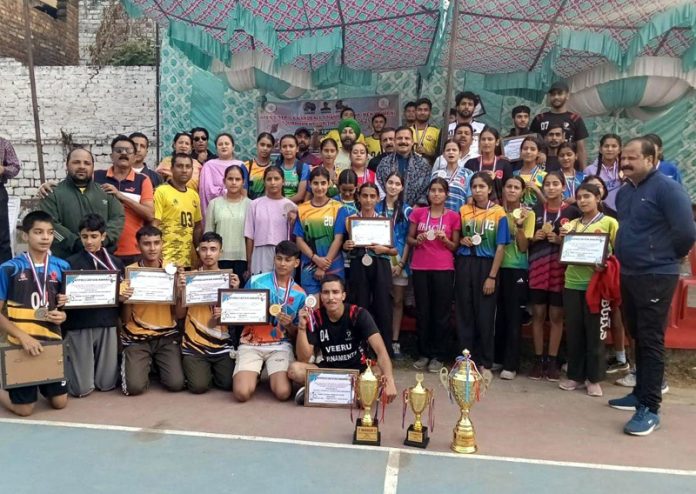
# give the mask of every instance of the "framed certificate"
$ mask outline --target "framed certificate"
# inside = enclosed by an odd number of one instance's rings
[[[167,304],[171,305],[175,304],[175,287],[176,273],[172,274],[166,273],[164,269],[156,268],[134,267],[128,267],[126,270],[126,279],[133,290],[133,295],[124,303],[153,304]]]
[[[223,324],[238,325],[264,325],[269,323],[269,308],[270,290],[223,289],[219,291],[219,298],[218,302],[221,309],[221,315],[220,322]]]
[[[230,288],[230,277],[233,272],[232,270],[220,270],[216,271],[193,271],[184,273],[186,283],[183,296],[184,306],[201,305],[209,305],[218,303],[218,290]]]
[[[503,153],[506,158],[510,161],[521,160],[521,145],[524,139],[528,137],[536,136],[536,134],[527,134],[525,135],[508,137],[502,139],[502,143]]]
[[[570,233],[565,236],[562,243],[560,261],[563,264],[585,265],[589,266],[604,265],[608,255],[609,243],[609,234],[605,233]]]
[[[356,247],[363,247],[371,245],[380,245],[390,247],[394,245],[392,224],[390,219],[382,217],[365,218],[359,217],[352,217],[349,220],[351,238],[354,242]]]
[[[119,271],[96,270],[94,271],[65,271],[65,294],[68,300],[65,307],[69,309],[74,308],[87,308],[114,307],[118,305],[119,283]]]
[[[326,407],[338,407],[349,408],[354,401],[355,395],[354,384],[359,372],[351,369],[307,369],[305,388],[305,406]]]
[[[10,389],[27,386],[41,385],[65,380],[64,373],[63,341],[59,341],[41,342],[43,350],[39,356],[31,356],[20,346],[6,346],[0,348],[0,360],[2,389]]]

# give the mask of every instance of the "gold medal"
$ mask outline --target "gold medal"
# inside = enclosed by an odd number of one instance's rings
[[[573,231],[573,227],[571,223],[569,222],[564,224],[560,227],[560,229],[561,231],[566,234],[570,233]]]
[[[269,314],[274,317],[277,317],[282,311],[282,306],[279,304],[274,304],[269,307]]]
[[[551,222],[547,222],[545,223],[544,223],[541,229],[543,233],[544,232],[546,234],[552,233],[554,228]]]
[[[512,215],[514,219],[518,220],[522,218],[522,210],[521,208],[517,208],[512,211]]]

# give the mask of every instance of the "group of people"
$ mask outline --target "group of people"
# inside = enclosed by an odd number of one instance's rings
[[[212,386],[231,391],[239,402],[251,399],[264,367],[275,397],[302,402],[306,370],[313,367],[363,369],[368,358],[375,358],[389,401],[396,396],[391,360],[403,357],[399,340],[407,288],[413,287],[418,342],[414,367],[438,373],[448,359],[468,347],[488,382],[499,369],[501,379],[514,379],[519,371],[521,325],[531,317],[536,358],[528,377],[558,382],[562,390],[586,389],[589,396],[601,396],[605,372],[628,371],[624,326],[634,341],[635,388],[631,394],[609,405],[636,411],[624,431],[643,436],[659,426],[665,324],[681,261],[696,239],[690,203],[675,164],[664,161],[659,136],[634,137],[625,143],[614,133],[602,136],[598,159],[588,164],[585,141],[589,137],[581,116],[566,110],[568,86],[556,82],[549,91],[550,110],[531,118],[529,107],[514,108],[512,136],[522,136],[519,153],[514,160],[503,155],[500,132],[473,119],[479,96],[467,91],[457,94],[454,120],[445,132],[430,124],[432,104],[426,97],[405,106],[405,124],[393,130],[379,112],[372,117],[373,135],[364,136],[351,108],[344,108],[337,129],[322,138],[304,127],[278,139],[270,133],[259,133],[255,156],[245,162],[236,158],[234,137],[226,132],[216,136],[212,153],[206,128],[175,135],[172,154],[152,170],[145,163],[149,140],[141,133],[115,137],[111,145],[111,167],[95,171],[91,152],[79,147],[68,153],[66,180],[42,186],[40,208],[23,218],[23,233],[29,250],[0,266],[0,301],[7,306],[8,320],[0,320],[10,342],[38,355],[43,341],[65,339],[67,383],[0,391],[0,401],[14,413],[29,415],[40,391],[57,409],[66,405],[66,394],[81,396],[121,385],[125,395],[145,392],[154,365],[165,388],[202,393]],[[127,303],[133,291],[124,279],[117,307],[102,310],[64,309],[63,272],[69,270],[123,270],[127,266],[179,269],[175,305]],[[266,325],[237,328],[221,324],[219,306],[184,306],[184,270],[207,270],[232,269],[231,288],[267,289],[282,311]],[[575,233],[607,233],[610,255],[605,265],[561,265],[560,252],[565,236]],[[390,218],[393,244],[358,246],[351,238],[351,218]],[[615,355],[607,362],[604,335],[611,330]],[[563,380],[559,356],[564,333],[567,370]],[[546,318],[551,322],[548,343],[544,339]],[[449,326],[454,308],[454,332]]]

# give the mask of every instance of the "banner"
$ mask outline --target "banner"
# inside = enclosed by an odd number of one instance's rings
[[[399,99],[399,95],[384,95],[355,98],[347,98],[332,100],[303,100],[284,102],[267,102],[258,112],[257,127],[258,133],[269,132],[277,139],[286,134],[293,134],[297,128],[304,127],[324,135],[338,126],[341,110],[347,106],[354,110],[356,119],[360,124],[363,135],[372,135],[371,118],[376,113],[382,113],[387,119],[386,126],[395,128],[401,125]]]

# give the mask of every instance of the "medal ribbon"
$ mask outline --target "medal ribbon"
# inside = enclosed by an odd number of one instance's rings
[[[609,168],[602,163],[600,163],[600,168],[598,171],[598,175],[601,175],[601,170],[603,169],[605,171],[608,178],[607,184],[608,188],[611,184],[611,188],[616,188],[616,183],[619,177],[618,163],[619,162],[615,161],[612,166],[612,173],[609,172]]]
[[[431,217],[431,209],[429,206],[426,222],[426,232],[429,230]],[[445,212],[445,211],[442,212],[444,213],[440,216],[438,225],[437,230],[438,231],[442,231],[443,223]]]
[[[549,222],[553,225],[552,226],[556,224],[556,223],[559,219],[561,214],[561,208],[559,208],[556,218],[553,221]],[[544,206],[543,224],[547,223],[547,216],[548,210],[546,206]]]
[[[489,209],[493,202],[489,200],[487,204],[486,208],[484,212],[484,218],[482,222],[482,228],[481,232],[477,232],[476,227],[476,217],[478,216],[476,213],[476,205],[472,204],[473,211],[474,215],[472,220],[473,230],[474,234],[477,234],[483,236],[485,233],[485,222],[487,218],[487,214]]]
[[[576,185],[575,180],[576,176],[574,173],[570,180],[566,177],[566,189],[570,194],[571,198],[575,197],[575,187]]]
[[[92,258],[95,264],[95,268],[98,268],[99,264],[107,270],[119,271],[118,270],[113,263],[105,249],[101,248],[100,252],[103,252],[104,257],[108,265],[91,252],[87,252]]]
[[[477,171],[487,171],[485,170],[484,169],[483,160],[483,156],[480,156],[479,159],[479,170]],[[497,163],[497,156],[494,156],[493,166],[491,170],[494,171],[495,171]]]
[[[594,223],[600,220],[604,215],[602,212],[600,212],[591,219],[589,223],[585,225],[586,224],[582,223],[582,219],[579,220],[579,224],[585,227],[583,229],[580,233],[584,232]]]
[[[285,289],[285,293],[282,299],[281,307],[285,307],[290,297],[291,286],[295,283],[290,275],[286,284]],[[278,295],[280,292],[280,287],[276,275],[275,271],[273,271],[272,276],[274,289],[274,293],[277,300],[282,298]]]
[[[28,261],[40,300],[40,306],[44,307],[48,306],[47,289],[47,283],[49,267],[48,265],[50,257],[48,253],[46,254],[43,262],[44,269],[43,284],[40,283],[37,271],[33,261],[29,253],[25,252],[24,255]]]

